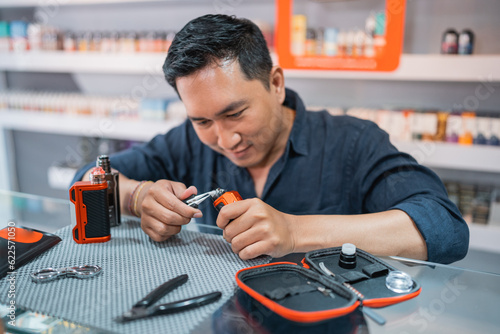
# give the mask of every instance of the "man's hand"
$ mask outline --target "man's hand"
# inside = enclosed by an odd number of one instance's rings
[[[163,241],[180,232],[183,225],[188,224],[192,218],[199,218],[203,216],[200,210],[190,207],[181,201],[198,192],[194,185],[188,188],[182,183],[165,180],[160,180],[155,183],[146,185],[141,191],[137,199],[137,210],[141,218],[141,227],[144,232],[151,237],[152,240],[159,242]]]
[[[217,225],[224,230],[224,238],[231,244],[233,252],[238,254],[241,259],[245,260],[254,258],[260,255],[266,254],[275,257],[281,257],[294,251],[295,241],[295,237],[293,231],[293,216],[282,213],[273,208],[259,199],[255,198],[236,202],[226,205],[221,209],[217,219]]]

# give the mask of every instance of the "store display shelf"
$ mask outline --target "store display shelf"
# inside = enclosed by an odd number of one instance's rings
[[[183,120],[166,120],[162,122],[142,120],[119,119],[81,115],[68,115],[52,113],[28,112],[13,110],[0,111],[0,128],[59,134],[73,135],[93,137],[102,137],[115,139],[147,141],[157,134],[164,133],[181,122]],[[395,146],[402,151],[410,154],[421,163],[432,168],[441,168],[445,169],[500,173],[500,147],[476,145],[472,146],[465,146],[451,143],[429,142],[394,142]]]
[[[399,150],[410,154],[420,163],[431,168],[438,168],[456,170],[463,170],[481,172],[487,172],[500,173],[500,147],[494,146],[476,145],[466,146],[453,143],[431,142],[421,141],[419,142],[394,142],[394,144]]]
[[[475,55],[463,56],[457,55],[411,54],[403,54],[400,59],[399,68],[392,72],[337,71],[307,70],[286,70],[285,73],[288,77],[301,78],[328,79],[343,79],[376,80],[413,81],[426,81],[485,82],[496,82],[500,81],[500,55]]]
[[[448,81],[471,82],[500,82],[500,55],[475,55],[469,56],[447,55],[429,55],[403,54],[401,59],[399,68],[393,72],[332,71],[296,70],[285,70],[286,76],[293,78],[336,79],[383,80],[408,81]],[[162,66],[166,55],[162,53],[108,53],[86,52],[40,51],[17,52],[0,53],[0,70],[12,71],[98,73],[131,74],[150,75],[163,75]]]
[[[164,133],[182,122],[182,119],[159,121],[120,119],[93,116],[79,115],[67,115],[52,113],[30,112],[26,112],[14,110],[0,111],[0,129],[7,129],[29,131],[46,133],[115,139],[124,140],[145,141],[149,140],[158,134]]]
[[[166,55],[162,53],[108,53],[86,52],[43,51],[42,51],[29,51],[25,52],[12,52],[0,54],[0,69],[10,71],[52,72],[116,74],[162,75],[162,68]]]

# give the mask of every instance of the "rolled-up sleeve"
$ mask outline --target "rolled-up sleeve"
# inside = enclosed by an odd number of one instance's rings
[[[355,180],[352,194],[359,200],[360,211],[365,213],[386,211],[393,209],[398,209],[406,212],[416,225],[426,243],[429,262],[449,263],[462,259],[467,254],[469,242],[469,230],[458,209],[449,199],[445,188],[439,177],[431,170],[417,163],[414,158],[407,154],[399,151],[390,143],[388,135],[372,123],[365,130],[360,136],[357,144],[360,154],[355,157],[354,162],[357,167],[353,180]],[[357,202],[353,197],[352,202]]]

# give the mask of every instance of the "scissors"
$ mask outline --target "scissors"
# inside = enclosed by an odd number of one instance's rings
[[[122,323],[134,320],[153,316],[171,314],[195,308],[212,303],[218,300],[223,294],[219,291],[212,292],[207,294],[189,298],[155,306],[152,306],[154,303],[173,290],[187,282],[188,278],[188,274],[183,274],[172,279],[164,283],[152,291],[145,297],[134,305],[131,310],[126,312],[115,320]]]
[[[96,276],[101,273],[102,269],[100,266],[94,265],[85,265],[79,266],[53,269],[55,268],[47,268],[38,270],[32,273],[31,274],[32,281],[36,283],[40,283],[52,281],[60,278],[69,277],[73,277],[81,279],[91,278]]]

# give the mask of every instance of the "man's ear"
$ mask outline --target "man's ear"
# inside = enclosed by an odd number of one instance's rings
[[[284,76],[283,69],[279,66],[273,66],[270,75],[270,87],[271,93],[275,94],[278,99],[278,100],[281,105],[284,101],[285,99],[285,89]]]

